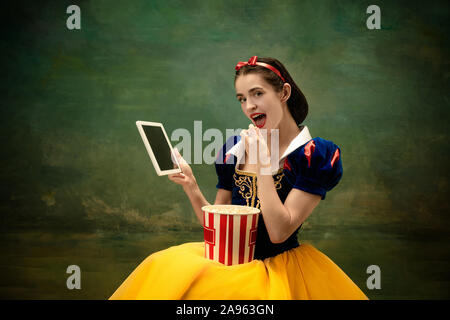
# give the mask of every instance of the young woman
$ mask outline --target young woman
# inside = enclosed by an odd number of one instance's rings
[[[235,85],[237,98],[245,115],[252,123],[249,127],[223,146],[215,164],[218,177],[218,190],[214,204],[232,204],[256,207],[261,210],[258,227],[254,258],[252,262],[239,265],[227,266],[205,258],[203,242],[183,244],[152,254],[141,263],[109,299],[368,299],[365,295],[343,271],[329,258],[311,245],[297,242],[297,233],[303,223],[329,191],[338,184],[343,172],[339,147],[332,142],[319,138],[312,138],[307,127],[302,125],[308,113],[308,105],[306,99],[281,62],[272,58],[258,58],[254,56],[247,62],[239,62],[236,66]],[[182,186],[190,201],[199,220],[203,224],[202,207],[209,204],[200,191],[191,168],[177,151],[183,173],[170,175],[168,179]],[[256,150],[258,156],[254,157],[249,150]]]

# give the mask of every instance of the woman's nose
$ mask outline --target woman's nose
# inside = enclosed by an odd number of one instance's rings
[[[252,102],[252,100],[251,99],[247,99],[246,104],[246,109],[248,110],[252,110],[256,108],[256,104]]]

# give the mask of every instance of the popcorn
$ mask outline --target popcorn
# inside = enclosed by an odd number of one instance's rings
[[[211,205],[202,207],[202,211],[207,211],[211,213],[228,214],[234,215],[247,214],[245,215],[251,214],[255,214],[260,213],[260,210],[256,208],[252,207],[243,206],[235,205]]]
[[[260,210],[256,208],[236,205],[210,205],[202,207],[204,220],[203,225],[204,229],[205,251],[205,257],[209,259],[214,260],[226,265],[233,265],[247,263],[253,260],[256,241],[258,221]]]

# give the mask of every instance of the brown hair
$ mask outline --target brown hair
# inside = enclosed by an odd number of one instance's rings
[[[292,116],[298,125],[302,124],[308,113],[308,104],[306,99],[302,92],[296,84],[282,63],[276,59],[272,58],[259,58],[258,56],[257,61],[266,63],[276,68],[280,72],[286,83],[289,83],[291,87],[291,94],[287,102],[288,108]],[[234,83],[236,83],[237,78],[242,75],[253,73],[260,74],[264,79],[267,82],[273,87],[276,92],[282,92],[284,82],[278,75],[269,69],[258,65],[250,66],[251,65],[246,65],[236,71]]]

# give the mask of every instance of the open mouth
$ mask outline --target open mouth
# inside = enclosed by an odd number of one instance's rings
[[[254,123],[258,128],[262,128],[265,124],[266,120],[266,114],[262,113],[255,113],[251,115],[251,117]]]

